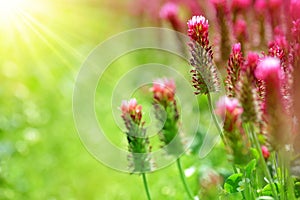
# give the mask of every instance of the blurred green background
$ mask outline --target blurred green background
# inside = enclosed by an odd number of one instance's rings
[[[0,134],[0,199],[61,199],[65,200],[78,199],[123,199],[145,199],[141,177],[118,172],[101,164],[88,153],[82,144],[77,134],[72,115],[72,95],[75,79],[82,63],[96,45],[115,34],[128,29],[140,26],[140,20],[130,15],[128,4],[124,1],[92,0],[0,0],[0,18]],[[148,178],[153,199],[184,199],[185,195],[175,164],[165,169],[149,174]],[[206,158],[200,161],[198,156],[193,154],[183,157],[183,166],[193,172],[187,179],[196,194],[201,183],[200,178],[206,169],[212,166],[222,172],[226,157],[222,148],[218,147]],[[136,56],[131,56],[123,62],[123,73],[127,65],[139,63],[146,63],[149,59],[144,53]],[[105,118],[107,127],[120,132],[113,121]],[[110,73],[114,75],[119,73],[118,68],[112,68]],[[201,133],[195,145],[201,144]],[[105,91],[99,91],[98,95],[106,95]],[[106,87],[108,94],[112,87]]]

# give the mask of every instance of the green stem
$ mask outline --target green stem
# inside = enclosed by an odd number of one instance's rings
[[[191,200],[194,200],[194,197],[187,183],[186,178],[183,171],[181,164],[180,158],[179,158],[175,161],[177,162],[177,166],[179,171],[181,180],[188,195]]]
[[[276,200],[278,199],[278,197],[275,186],[274,182],[268,169],[268,167],[266,163],[261,150],[261,146],[260,145],[256,134],[253,129],[253,124],[250,123],[249,126],[250,135],[252,136],[254,143],[255,147],[257,150],[259,154],[259,158],[262,165],[262,169],[265,175],[268,180],[273,194],[273,198]]]
[[[226,145],[226,141],[224,135],[224,134],[221,127],[218,122],[215,114],[214,111],[212,104],[212,101],[210,93],[208,93],[207,96],[208,101],[209,109],[212,115],[213,120],[217,129],[218,129],[219,133],[224,144],[225,145]]]
[[[147,199],[150,200],[151,200],[151,198],[149,190],[147,181],[146,176],[146,174],[144,173],[142,173],[142,176],[145,190],[147,195]]]

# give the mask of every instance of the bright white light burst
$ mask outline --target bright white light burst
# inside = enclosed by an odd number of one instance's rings
[[[6,18],[6,19],[16,14],[16,12],[20,10],[24,4],[24,0],[0,0],[0,17],[4,19]]]

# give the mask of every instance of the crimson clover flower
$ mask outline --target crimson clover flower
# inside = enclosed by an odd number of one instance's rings
[[[163,127],[159,133],[160,140],[166,146],[166,150],[169,154],[178,156],[182,151],[183,146],[182,145],[181,139],[178,134],[180,133],[180,128],[178,123],[179,115],[175,97],[176,87],[174,80],[165,78],[161,78],[163,79],[158,79],[153,81],[153,85],[151,89],[153,93],[154,105],[156,112],[155,114],[157,119],[163,124]]]
[[[236,129],[240,129],[242,121],[241,120],[241,116],[243,112],[243,108],[240,105],[238,99],[234,98],[230,98],[225,96],[226,97],[221,98],[217,103],[217,106],[215,111],[219,116],[225,120],[224,123],[224,130],[227,132],[231,132],[235,130]]]
[[[277,149],[282,146],[289,143],[290,135],[288,134],[291,130],[287,130],[287,127],[291,127],[291,120],[287,110],[285,108],[285,104],[284,97],[282,93],[282,89],[284,78],[282,69],[280,64],[280,60],[278,58],[270,57],[266,57],[260,61],[255,71],[255,75],[257,79],[263,80],[265,83],[265,94],[264,103],[265,107],[264,111],[265,111],[264,115],[266,119],[267,123],[267,130],[270,137],[270,142],[274,149]],[[277,114],[280,113],[280,115]]]
[[[270,153],[268,149],[265,145],[262,145],[261,148],[262,153],[264,158],[267,159],[270,157]]]
[[[164,19],[169,21],[174,29],[175,30],[177,31],[181,31],[182,29],[182,25],[180,20],[178,16],[179,14],[179,12],[178,5],[172,2],[166,2],[168,3],[164,4],[160,11],[159,16],[160,14],[160,18]]]
[[[232,0],[231,5],[231,7],[233,11],[237,11],[242,10],[240,11],[247,9],[251,4],[252,3],[251,0]]]
[[[136,99],[131,99],[128,101],[123,100],[120,108],[122,113],[121,117],[122,117],[125,123],[127,130],[126,134],[128,143],[128,149],[131,154],[130,160],[133,167],[133,172],[144,172],[150,170],[150,159],[149,154],[151,148],[149,144],[149,140],[146,134],[146,130],[143,128],[144,124],[142,121],[142,106],[137,103]]]
[[[244,110],[243,117],[243,121],[246,122],[259,122],[261,119],[260,99],[259,92],[260,94],[259,88],[263,90],[263,86],[256,87],[260,84],[259,83],[255,77],[254,72],[257,66],[259,59],[259,58],[258,54],[251,52],[249,52],[245,61],[241,68],[240,76],[236,88],[237,98],[238,98]],[[260,92],[262,93],[264,92],[262,91]]]
[[[226,83],[227,95],[230,97],[236,97],[236,84],[239,78],[240,74],[240,70],[244,62],[244,60],[241,49],[241,44],[239,43],[237,43],[233,45],[229,60],[228,59],[227,70],[227,76],[225,82]]]
[[[165,106],[169,103],[171,102],[175,102],[175,98],[176,86],[174,80],[165,78],[161,78],[163,79],[157,79],[153,81],[153,85],[151,89],[154,95],[154,99],[158,102],[159,102]]]
[[[192,66],[191,75],[192,73],[192,84],[196,89],[195,94],[207,94],[210,92],[214,92],[219,91],[220,87],[220,81],[217,72],[217,70],[213,62],[213,55],[211,47],[209,44],[208,35],[208,28],[209,26],[208,21],[205,17],[201,16],[194,16],[187,22],[188,26],[188,35],[191,39],[191,43],[189,43],[191,55],[190,63]]]
[[[242,124],[242,115],[244,111],[239,102],[238,99],[225,96],[220,99],[217,103],[217,106],[215,111],[217,115],[224,119],[224,135],[226,139],[228,145],[227,147],[229,152],[233,157],[233,162],[237,164],[243,165],[248,163],[250,158],[245,155],[249,155],[249,146],[250,146],[248,138],[243,129]]]
[[[202,16],[194,16],[187,22],[188,28],[188,36],[193,40],[200,44],[206,51],[210,52],[212,59],[212,53],[210,45],[209,47],[209,42],[208,35],[209,29],[208,31],[209,25],[208,21],[204,16],[200,15]]]
[[[131,129],[132,123],[134,123],[138,125],[141,123],[142,113],[142,106],[137,104],[137,102],[135,98],[134,99],[130,99],[129,101],[124,100],[121,105],[122,117],[126,123],[126,126],[128,130]]]

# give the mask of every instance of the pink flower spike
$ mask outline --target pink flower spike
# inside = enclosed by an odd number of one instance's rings
[[[227,96],[223,96],[217,103],[217,106],[215,111],[217,115],[218,115],[223,119],[225,120],[224,125],[224,129],[229,132],[233,131],[234,128],[240,128],[241,123],[240,118],[243,112],[243,108],[240,106],[239,101],[235,98],[228,98]]]
[[[140,124],[142,116],[142,106],[137,104],[137,100],[134,98],[128,101],[124,100],[122,101],[120,109],[121,109],[122,113],[122,118],[127,122],[131,120],[133,120],[136,124]]]
[[[161,18],[166,19],[170,19],[177,16],[178,14],[178,8],[177,4],[171,2],[167,2],[169,3],[164,4],[162,8],[161,9],[159,14]]]
[[[251,0],[232,0],[232,4],[231,5],[232,9],[236,10],[240,10],[248,8],[251,4]]]
[[[238,53],[240,53],[241,49],[241,44],[239,43],[235,43],[232,48],[232,51],[234,55]]]
[[[121,107],[120,107],[123,114],[128,112],[128,102],[125,100],[123,100],[121,104]]]
[[[128,110],[130,111],[134,111],[137,105],[137,102],[135,98],[131,99],[130,99],[128,103]]]
[[[267,147],[263,145],[264,146],[261,146],[262,153],[264,158],[267,159],[269,158],[270,154],[270,153]]]
[[[257,53],[253,52],[249,51],[251,52],[248,52],[248,53],[245,64],[242,66],[242,70],[245,71],[251,71],[249,72],[254,73],[255,68],[256,69],[259,59],[259,55]]]
[[[266,0],[256,0],[255,3],[254,8],[257,13],[262,14],[265,12],[267,6],[266,4]]]
[[[196,41],[200,44],[208,45],[208,30],[209,26],[208,21],[205,17],[201,16],[194,16],[187,22],[188,28],[188,35],[192,40]]]
[[[266,57],[259,63],[255,71],[255,75],[257,79],[264,80],[270,79],[271,78],[275,78],[275,82],[278,78],[278,82],[281,77],[281,72],[280,61],[278,58],[270,57]]]
[[[238,115],[242,114],[243,110],[239,105],[239,101],[235,98],[228,98],[227,96],[223,96],[217,103],[217,106],[216,113],[219,115],[224,117],[226,115],[223,115],[227,112],[232,115]]]
[[[174,101],[176,88],[174,80],[165,78],[161,79],[154,80],[151,90],[153,92],[154,96],[155,99],[160,102],[167,101]]]
[[[259,57],[259,55],[258,54],[253,52],[249,52],[247,58],[248,65],[249,64],[257,64]]]

